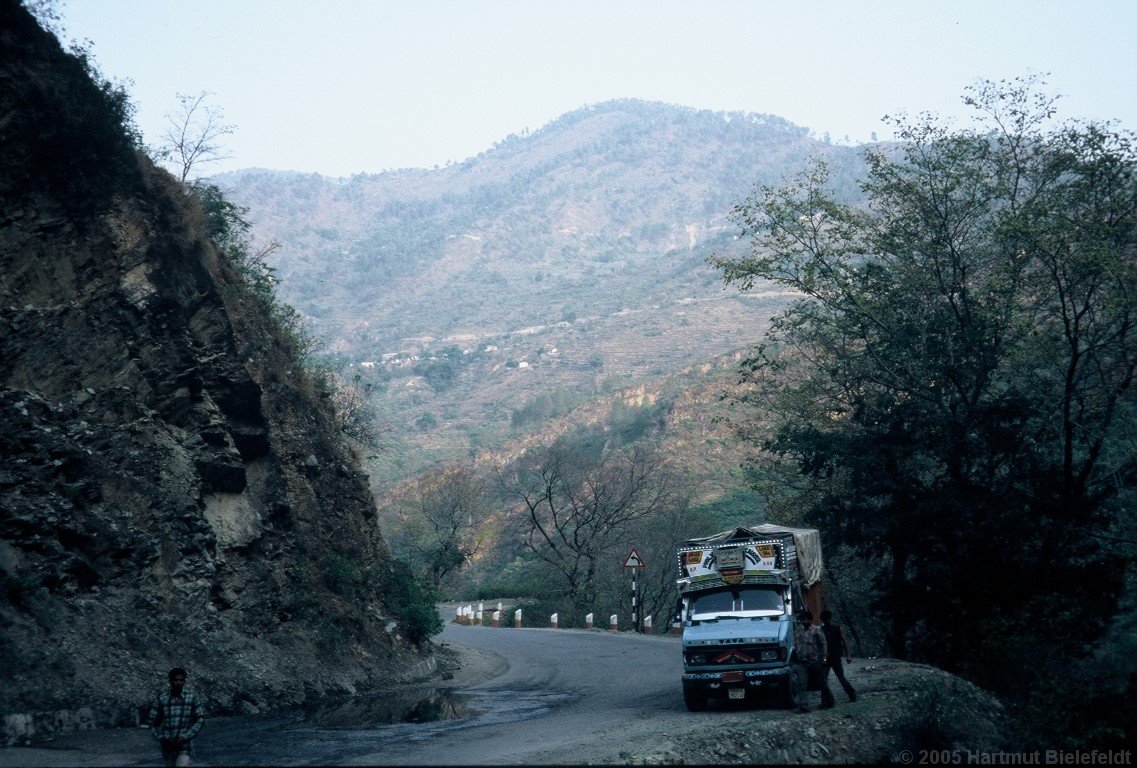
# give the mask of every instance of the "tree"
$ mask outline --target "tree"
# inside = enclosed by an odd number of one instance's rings
[[[448,575],[459,570],[480,549],[479,532],[489,513],[485,492],[485,481],[466,466],[448,465],[427,473],[418,479],[399,505],[398,514],[418,561],[426,565],[432,584],[437,589]]]
[[[665,508],[677,492],[659,454],[652,450],[638,447],[622,452],[609,452],[594,459],[573,450],[562,440],[550,446],[527,454],[511,477],[499,476],[504,490],[522,502],[522,533],[525,545],[539,559],[552,568],[577,614],[586,613],[595,603],[598,591],[597,578],[606,560],[617,557],[614,551],[631,525],[652,516]]]
[[[166,114],[167,126],[162,136],[162,143],[155,151],[156,157],[171,164],[180,182],[185,183],[196,167],[226,159],[230,156],[222,147],[220,139],[235,132],[234,126],[224,122],[222,109],[206,104],[210,92],[203,91],[196,95],[178,94],[179,109],[175,112]]]
[[[787,187],[766,189],[734,210],[753,247],[743,258],[715,258],[727,281],[748,289],[757,279],[778,282],[802,296],[779,318],[744,374],[766,429],[762,470],[795,489],[793,498],[833,544],[850,543],[879,568],[880,610],[888,619],[890,650],[970,674],[1001,692],[1020,694],[1043,666],[1069,659],[1102,632],[1115,604],[1122,571],[1116,552],[1101,546],[1122,510],[1117,494],[1137,476],[1137,455],[1124,435],[1133,414],[1137,340],[1135,296],[1137,281],[1137,191],[1132,136],[1097,124],[1053,124],[1054,100],[1041,92],[1038,79],[1009,82],[979,82],[964,98],[979,114],[975,130],[951,130],[930,117],[895,120],[900,147],[869,149],[864,206],[845,204],[827,191],[825,166],[816,165]],[[1095,599],[1054,599],[1086,588]]]
[[[712,530],[714,522],[708,515],[698,514],[692,509],[691,500],[696,486],[690,482],[676,485],[676,492],[652,515],[637,522],[626,537],[630,545],[634,544],[647,566],[639,573],[638,582],[642,617],[653,617],[657,631],[668,632],[678,596],[677,580],[679,573],[676,551],[676,544],[691,537],[705,535]],[[620,593],[627,601],[626,574],[621,573]]]
[[[349,381],[332,373],[334,380],[333,384],[332,399],[337,425],[343,433],[364,447],[374,450],[381,448],[384,436],[392,431],[392,425],[379,415],[372,400],[374,384],[363,380],[363,375],[357,372]]]

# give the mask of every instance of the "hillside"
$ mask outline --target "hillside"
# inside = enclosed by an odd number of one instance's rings
[[[725,289],[705,258],[741,247],[727,213],[759,184],[774,183],[800,170],[811,156],[825,157],[850,195],[861,166],[857,150],[812,140],[807,130],[770,115],[716,112],[624,99],[581,108],[532,133],[514,135],[466,162],[432,170],[409,169],[343,179],[255,170],[223,175],[216,180],[248,209],[259,238],[283,243],[274,263],[282,295],[308,317],[341,365],[353,364],[393,418],[396,464],[376,466],[379,479],[397,479],[437,459],[451,459],[523,434],[513,415],[554,393],[561,403],[575,404],[720,355],[758,338],[769,317],[784,303],[777,292],[759,290],[746,297]]]
[[[139,709],[173,665],[185,666],[213,709],[251,712],[383,684],[426,660],[424,652],[403,638],[388,549],[377,533],[367,479],[332,421],[330,410],[300,365],[290,341],[207,236],[203,210],[182,186],[138,151],[130,135],[125,95],[96,76],[84,57],[69,54],[14,1],[0,2],[0,343],[0,591],[0,742],[7,744],[83,724],[136,724]]]

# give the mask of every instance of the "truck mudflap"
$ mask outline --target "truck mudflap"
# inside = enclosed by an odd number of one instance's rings
[[[797,708],[804,685],[800,670],[795,669],[796,665],[772,669],[734,670],[700,673],[684,673],[682,677],[685,703],[688,709],[693,711],[705,708],[707,701],[712,698],[738,700],[770,696],[775,696],[781,705],[790,708]]]

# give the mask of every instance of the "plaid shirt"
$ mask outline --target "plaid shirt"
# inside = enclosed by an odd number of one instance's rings
[[[799,641],[798,654],[799,662],[824,664],[827,656],[827,642],[821,628],[815,625],[810,625],[802,634]]]
[[[191,689],[183,688],[181,696],[175,696],[167,689],[160,693],[151,705],[150,718],[154,735],[160,741],[167,741],[179,738],[186,740],[185,751],[192,754],[192,740],[201,729],[204,723],[203,707],[200,699]]]

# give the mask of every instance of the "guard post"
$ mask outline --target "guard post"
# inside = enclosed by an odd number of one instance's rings
[[[631,569],[632,589],[632,631],[643,633],[642,617],[639,602],[639,594],[637,574],[639,569],[647,567],[635,548],[631,547],[622,567]]]

